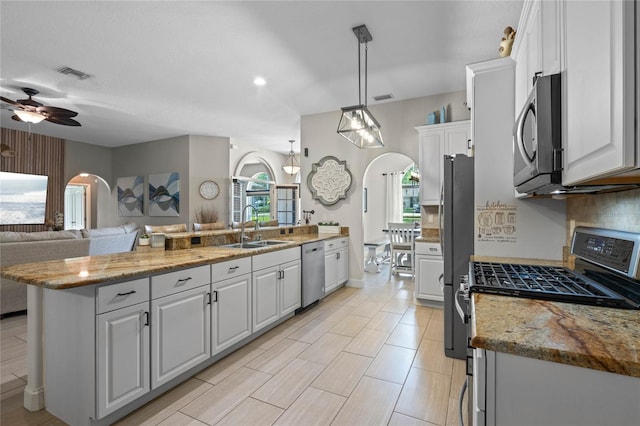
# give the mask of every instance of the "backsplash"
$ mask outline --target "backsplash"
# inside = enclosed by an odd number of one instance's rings
[[[596,195],[591,195],[567,199],[567,245],[569,245],[573,231],[576,226],[589,226],[607,228],[640,233],[640,189]]]

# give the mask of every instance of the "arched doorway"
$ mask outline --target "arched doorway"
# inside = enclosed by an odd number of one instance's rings
[[[108,184],[102,177],[86,173],[82,173],[69,180],[65,188],[64,203],[64,229],[87,229],[108,226],[109,218],[103,214],[109,211],[110,193],[110,188]]]

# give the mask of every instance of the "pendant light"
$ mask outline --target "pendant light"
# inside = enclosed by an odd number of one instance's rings
[[[368,42],[372,40],[372,36],[364,24],[352,29],[358,40],[358,80],[359,104],[354,106],[346,107],[341,108],[342,113],[338,127],[337,132],[359,148],[378,148],[384,146],[380,129],[380,125],[375,118],[367,108],[367,62]],[[362,102],[361,91],[361,44],[364,44],[364,60],[365,64],[364,69],[364,103]]]
[[[300,165],[298,161],[295,156],[295,154],[293,150],[293,146],[294,140],[289,140],[291,146],[288,157],[285,163],[282,168],[286,173],[293,176],[298,173],[300,169]]]

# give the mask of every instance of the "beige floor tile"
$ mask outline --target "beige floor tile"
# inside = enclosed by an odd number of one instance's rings
[[[18,377],[9,371],[5,372],[4,362],[0,367],[0,393],[4,394],[6,392],[19,388],[26,386],[26,381]]]
[[[167,418],[180,409],[197,398],[205,392],[213,388],[212,384],[191,378],[177,386],[170,391],[151,401],[132,413],[120,420],[116,425],[121,426],[129,425],[133,426],[142,425],[155,425]]]
[[[414,300],[414,289],[412,288],[410,289],[401,289],[396,292],[393,297],[396,299],[402,299],[410,301]]]
[[[2,345],[0,348],[0,359],[4,361],[7,360],[18,357],[22,358],[26,358],[27,349],[25,341],[14,336],[12,336],[2,339]]]
[[[206,423],[203,423],[191,417],[185,415],[179,412],[175,412],[170,416],[163,421],[156,424],[159,426],[206,426]]]
[[[285,409],[289,407],[293,402],[323,370],[325,366],[300,359],[296,359],[292,361],[272,378],[253,393],[252,397],[262,401]]]
[[[381,310],[385,303],[374,301],[368,300],[363,302],[358,306],[354,308],[351,312],[352,315],[360,316],[368,318],[373,318]]]
[[[345,347],[344,351],[353,353],[369,357],[375,357],[378,352],[385,342],[389,335],[389,333],[373,329],[365,328]]]
[[[342,320],[334,325],[329,331],[331,333],[343,335],[347,336],[352,337],[356,336],[367,324],[370,320],[365,317],[356,316],[352,315],[348,315]]]
[[[431,319],[428,324],[423,338],[439,342],[443,346],[444,338],[444,318],[442,312],[434,312]]]
[[[180,412],[208,424],[213,424],[219,421],[230,412],[257,389],[269,380],[272,376],[268,374],[242,367],[219,384],[210,389],[182,408]]]
[[[371,358],[345,352],[341,352],[336,358],[316,379],[310,386],[348,397],[351,393],[369,366],[373,359]]]
[[[344,305],[348,306],[357,307],[367,300],[367,295],[360,293],[359,293],[350,298],[349,300],[344,303]]]
[[[459,413],[458,409],[459,401],[459,394],[466,379],[466,360],[453,359],[453,372],[451,376],[451,387],[449,399],[446,425],[457,426],[459,425]],[[463,402],[463,408],[464,424],[469,424],[467,419],[468,415],[467,410],[467,401],[468,391],[465,395]]]
[[[247,367],[271,374],[275,374],[281,369],[294,359],[310,346],[309,344],[293,340],[286,338],[267,351],[260,355],[248,364]]]
[[[413,349],[417,349],[419,346],[426,327],[422,327],[409,324],[400,323],[395,328],[387,340],[387,344]]]
[[[27,411],[24,407],[24,387],[20,387],[3,393],[0,400],[0,425],[5,426],[28,426],[33,425],[62,426],[67,424],[65,423],[47,411],[43,410],[32,412]]]
[[[327,365],[354,339],[350,337],[331,333],[325,333],[325,334],[298,356],[298,358],[320,364]]]
[[[247,398],[239,405],[222,419],[217,425],[222,425],[237,426],[241,425],[262,426],[271,426],[285,410],[252,398]]]
[[[450,376],[415,368],[411,368],[395,408],[396,412],[420,419],[432,423],[440,425],[444,424],[446,420],[450,393]]]
[[[401,323],[415,325],[425,327],[427,326],[430,320],[432,315],[432,311],[437,310],[434,308],[430,308],[418,306],[415,306],[407,310],[400,321]]]
[[[290,339],[296,340],[307,343],[313,343],[321,337],[325,333],[336,324],[333,322],[325,321],[314,319],[304,326],[299,329],[295,331],[287,337]]]
[[[300,327],[296,325],[290,325],[286,322],[281,324],[273,329],[265,333],[261,336],[249,343],[249,345],[261,349],[267,350],[271,348],[295,331]]]
[[[418,419],[395,412],[391,416],[388,426],[430,426],[432,425],[422,420]]]
[[[345,402],[346,398],[335,394],[311,387],[309,387],[300,396],[285,412],[276,422],[275,425],[282,426],[298,426],[302,425],[307,426],[318,426],[329,425]]]
[[[453,368],[453,359],[445,356],[443,346],[437,342],[427,339],[423,339],[416,355],[413,365],[413,367],[434,372],[451,375]]]
[[[354,307],[341,305],[336,305],[337,309],[325,312],[319,315],[316,319],[331,322],[338,323],[342,321],[346,317],[355,309]]]
[[[372,425],[387,424],[393,412],[394,406],[402,388],[401,385],[364,376],[361,380],[341,409],[331,425],[346,425],[350,426],[357,425]]]
[[[392,298],[383,306],[382,311],[394,313],[399,314],[404,314],[411,305],[411,301],[408,299],[404,299]]]
[[[218,383],[265,352],[265,350],[252,347],[253,346],[245,346],[223,358],[204,370],[195,375],[196,378],[214,384]]]
[[[391,333],[396,326],[400,321],[403,315],[399,314],[381,311],[376,314],[370,321],[366,326],[366,328],[369,328]]]
[[[384,345],[378,353],[365,373],[366,376],[372,377],[396,383],[403,384],[411,367],[416,351],[411,349],[388,345]]]
[[[284,323],[288,326],[294,326],[301,327],[307,324],[318,316],[326,309],[322,306],[314,306],[309,309],[302,312],[296,315],[288,320]]]

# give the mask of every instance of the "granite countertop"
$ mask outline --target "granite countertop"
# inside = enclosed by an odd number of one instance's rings
[[[80,257],[60,260],[14,265],[2,268],[0,275],[4,278],[11,279],[27,284],[58,290],[112,281],[117,281],[170,271],[176,269],[220,262],[299,246],[305,243],[341,237],[345,234],[294,234],[279,238],[270,238],[270,240],[288,241],[282,244],[256,249],[227,248],[218,246],[213,246],[180,250],[169,250],[140,247],[138,251],[106,255]]]
[[[640,311],[599,307],[531,299],[485,294],[472,294],[472,346],[505,353],[605,371],[640,378]],[[473,257],[473,260],[495,261],[493,259]],[[527,263],[541,264],[533,259]],[[548,261],[552,264],[563,263],[555,261]],[[496,260],[507,263],[504,259]]]

